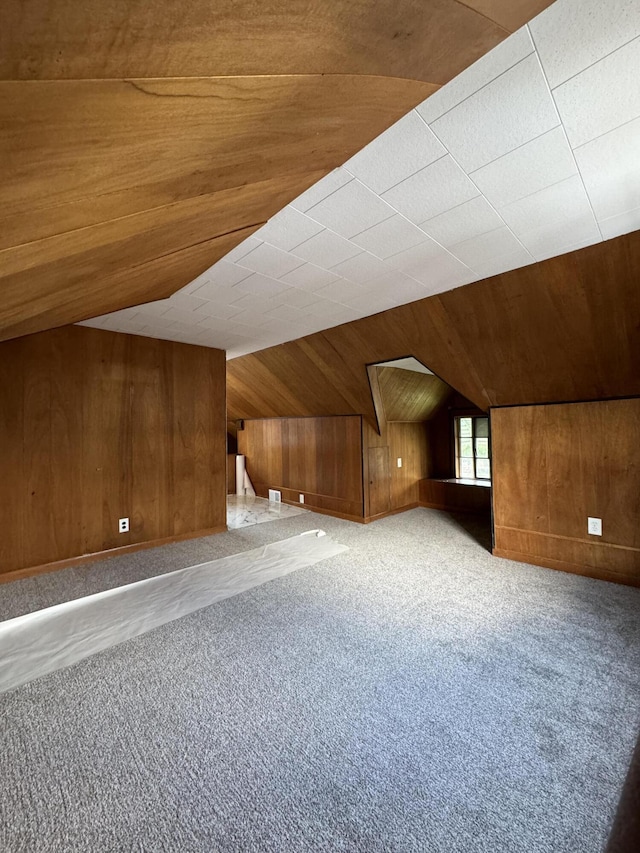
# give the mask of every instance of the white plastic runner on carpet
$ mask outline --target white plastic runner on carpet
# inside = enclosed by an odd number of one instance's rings
[[[0,623],[0,692],[4,692],[44,675],[73,664],[97,652],[127,640],[214,603],[349,550],[346,546],[337,543],[320,530],[312,531],[256,549],[122,586],[11,619]]]

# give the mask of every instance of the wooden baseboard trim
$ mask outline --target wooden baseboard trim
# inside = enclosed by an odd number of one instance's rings
[[[307,503],[301,504],[295,501],[282,500],[282,502],[292,506],[308,510],[317,513],[357,523],[365,523],[364,517],[360,516],[352,515],[329,509],[317,507]]]
[[[640,578],[632,578],[590,566],[575,564],[560,560],[521,553],[500,548],[493,548],[492,552],[494,556],[541,567],[589,577],[595,579],[636,587],[640,587]]]
[[[413,503],[388,511],[364,518],[363,520],[365,524],[375,521],[397,514],[416,508],[420,506],[420,502],[413,502]]]
[[[418,506],[452,513],[456,513],[480,515],[488,515],[490,511],[489,506],[485,509],[479,508],[468,508],[430,502],[420,501]]]
[[[225,525],[213,528],[209,528],[182,534],[119,547],[89,554],[82,555],[33,567],[24,568],[0,574],[0,584],[59,570],[92,563],[129,553],[187,540],[225,532],[229,529]]]

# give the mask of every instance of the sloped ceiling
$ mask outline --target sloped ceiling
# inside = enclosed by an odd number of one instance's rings
[[[421,422],[429,420],[438,410],[452,393],[452,389],[435,375],[398,368],[377,366],[376,370],[382,406],[384,410],[385,422]]]
[[[480,408],[528,403],[576,401],[640,395],[640,288],[637,281],[640,268],[640,230],[618,238],[345,324],[227,362],[227,397],[229,418],[271,417],[362,413],[375,428],[376,419],[366,366],[411,354]]]
[[[220,262],[170,299],[89,321],[91,325],[225,348],[230,358],[578,249],[640,227],[640,88],[640,4],[624,0],[559,0],[434,94],[370,144],[291,203]]]
[[[397,0],[372,3],[367,0],[258,0],[126,3],[62,0],[27,3],[9,0],[2,6],[0,34],[0,338],[5,339],[165,297],[194,279],[283,207],[547,5],[543,0],[469,0]]]

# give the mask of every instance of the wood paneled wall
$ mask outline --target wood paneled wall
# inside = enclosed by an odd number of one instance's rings
[[[614,401],[493,409],[491,413],[495,534],[494,554],[609,580],[640,585],[640,398]],[[604,534],[600,537],[587,534],[587,516],[602,518]]]
[[[363,506],[361,417],[326,417],[253,420],[245,420],[243,429],[238,431],[238,451],[246,456],[247,470],[258,495],[267,497],[269,488],[281,490],[283,500],[298,504],[300,492],[305,495],[305,506],[354,519],[362,520]]]
[[[452,393],[452,389],[436,376],[392,367],[376,367],[378,383],[385,422],[422,422],[431,419]]]
[[[337,166],[540,11],[549,0],[491,0],[422,0],[384,0],[372,10],[370,2],[282,0],[193,0],[185,5],[169,0],[135,3],[5,0],[0,38],[0,249],[2,253],[0,341],[168,296],[204,271],[301,192]]]
[[[411,354],[478,407],[594,399],[640,395],[640,289],[637,282],[640,265],[640,232],[633,233],[412,303],[228,362],[228,399],[231,418],[343,414],[363,414],[373,426],[376,422],[366,366]]]
[[[4,573],[119,547],[205,530],[221,530],[226,528],[225,365],[222,351],[80,327],[67,327],[0,344],[0,516],[4,524],[0,540],[0,572]],[[118,518],[130,517],[130,533],[118,534]]]
[[[420,480],[429,476],[429,453],[427,426],[423,423],[397,422],[388,423],[380,436],[368,423],[363,422],[363,452],[365,495],[364,515],[366,519],[418,505]],[[402,458],[402,468],[397,467],[397,458]]]

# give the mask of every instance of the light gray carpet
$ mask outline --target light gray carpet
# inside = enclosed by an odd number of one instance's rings
[[[351,551],[210,607],[0,697],[3,719],[0,849],[8,851],[318,851],[473,853],[591,853],[605,851],[640,726],[640,591],[492,558],[462,527],[442,512],[415,510],[365,526],[310,515],[110,561],[90,569],[34,579],[0,589],[10,615],[30,609],[30,594],[40,607],[76,588],[79,593],[148,575],[153,561],[159,572],[232,553],[320,525]]]

